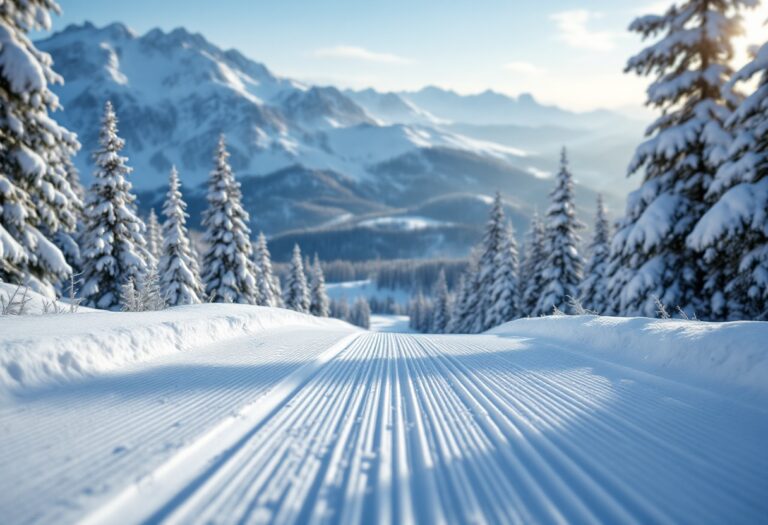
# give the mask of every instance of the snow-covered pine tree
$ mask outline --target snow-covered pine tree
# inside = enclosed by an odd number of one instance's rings
[[[444,269],[441,269],[434,289],[434,304],[432,322],[431,328],[434,333],[447,333],[450,320],[450,296]]]
[[[48,113],[59,109],[58,98],[49,89],[50,84],[63,82],[52,69],[51,57],[37,49],[27,35],[30,31],[50,29],[50,12],[59,13],[59,6],[53,0],[0,1],[0,134],[0,280],[30,286],[39,292],[50,296],[54,295],[54,285],[70,275],[71,269],[61,249],[54,241],[59,233],[75,232],[78,211],[82,203],[70,182],[73,178],[71,158],[80,147],[75,134],[58,125]]]
[[[147,228],[146,233],[147,249],[156,261],[160,259],[163,243],[161,229],[157,216],[153,207],[150,211],[146,224]]]
[[[208,184],[207,200],[208,206],[203,215],[202,225],[205,229],[204,240],[208,246],[203,258],[203,267],[202,278],[205,289],[205,295],[213,302],[256,304],[258,299],[255,265],[251,260],[252,250],[250,239],[250,230],[247,225],[249,218],[248,213],[242,208],[240,185],[236,180],[228,161],[228,154],[223,134],[219,140],[215,157],[216,168],[211,172]]]
[[[174,165],[171,169],[169,177],[169,188],[164,205],[163,212],[166,219],[163,224],[162,244],[158,267],[161,294],[168,306],[174,306],[201,303],[203,295],[203,287],[200,279],[198,263],[192,250],[186,225],[188,216],[180,188],[180,183],[177,171]]]
[[[131,191],[131,185],[125,177],[133,170],[125,164],[128,159],[120,155],[125,142],[118,136],[117,119],[111,103],[107,101],[99,137],[100,147],[94,154],[95,164],[94,181],[89,190],[84,211],[84,230],[82,237],[83,285],[80,293],[86,305],[104,309],[119,309],[121,286],[130,280],[139,288],[149,262],[154,262],[146,247],[145,236],[146,226],[136,212],[135,197]]]
[[[599,193],[597,200],[597,208],[593,236],[588,249],[589,258],[584,271],[584,278],[579,287],[579,301],[585,309],[600,314],[605,314],[608,309],[607,300],[607,270],[610,253],[610,227],[602,197]]]
[[[366,298],[361,296],[355,300],[350,313],[350,323],[365,329],[370,329],[370,319],[371,313],[370,306]]]
[[[331,317],[345,321],[349,321],[350,317],[350,309],[346,297],[342,297],[339,299],[331,301],[330,309],[330,313]]]
[[[140,283],[137,293],[137,304],[140,311],[155,311],[164,309],[166,306],[166,302],[162,295],[157,268],[155,261],[151,259],[148,265],[147,271],[142,274]]]
[[[271,257],[264,232],[260,232],[257,239],[256,246],[254,250],[254,261],[257,268],[257,286],[259,301],[259,305],[273,307],[283,307],[282,294],[278,277],[274,274],[272,266]]]
[[[544,225],[537,212],[534,212],[529,229],[526,235],[526,244],[524,261],[520,268],[520,316],[533,316],[543,289],[543,271],[545,267],[547,254],[545,247],[545,232]]]
[[[284,303],[286,308],[303,313],[309,313],[311,300],[303,265],[300,248],[297,243],[293,249],[284,295]]]
[[[642,186],[628,197],[625,216],[620,220],[611,245],[612,258],[609,294],[612,309],[623,315],[655,316],[656,300],[708,318],[711,313],[710,302],[703,293],[707,269],[705,261],[686,245],[686,238],[708,208],[706,194],[725,152],[729,136],[722,126],[730,113],[725,101],[731,99],[726,83],[731,73],[729,62],[732,56],[731,37],[740,32],[739,9],[754,4],[754,0],[687,0],[668,9],[664,14],[638,17],[629,28],[645,38],[662,37],[629,60],[625,71],[655,77],[647,91],[647,104],[663,113],[647,130],[647,140],[639,146],[629,168],[630,175],[642,169],[644,174]]]
[[[479,261],[481,253],[478,246],[470,253],[469,263],[465,273],[464,288],[461,306],[461,310],[455,327],[458,333],[463,333],[467,334],[478,333],[482,331],[483,316],[481,310],[480,274]]]
[[[479,272],[477,290],[479,297],[476,324],[471,333],[478,333],[493,327],[495,319],[491,317],[494,306],[496,283],[496,278],[498,271],[498,266],[504,258],[498,255],[507,247],[506,234],[506,222],[501,195],[497,191],[489,216],[481,246],[478,266]]]
[[[460,329],[461,321],[464,315],[464,308],[467,295],[466,278],[467,280],[466,272],[463,272],[460,276],[456,286],[456,290],[450,313],[450,317],[446,327],[446,333],[460,333]]]
[[[514,230],[511,224],[507,224],[504,229],[499,251],[496,256],[494,282],[491,298],[491,306],[487,314],[486,326],[494,327],[519,317],[518,253]]]
[[[311,275],[311,290],[310,313],[319,317],[328,317],[330,314],[330,303],[325,284],[325,279],[323,271],[318,255],[315,254]]]
[[[135,312],[140,311],[140,308],[135,284],[133,279],[129,279],[121,285],[120,292],[120,302],[121,310],[127,312]]]
[[[717,202],[702,217],[687,240],[689,247],[703,253],[708,272],[704,290],[710,307],[709,317],[714,320],[755,319],[768,320],[768,44],[764,44],[756,53],[753,60],[733,76],[732,82],[746,82],[758,78],[756,90],[740,104],[726,123],[734,136],[726,160],[719,169],[713,183],[709,188],[707,197]]]
[[[580,240],[577,231],[584,226],[576,219],[573,195],[573,180],[569,169],[566,151],[563,147],[560,168],[556,177],[556,185],[550,196],[552,202],[547,211],[546,220],[546,238],[545,242],[546,260],[542,273],[542,289],[533,316],[550,315],[555,307],[563,312],[571,312],[569,302],[578,296],[578,287],[582,278],[583,260],[579,252]]]

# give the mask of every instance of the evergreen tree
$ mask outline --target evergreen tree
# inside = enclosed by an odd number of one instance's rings
[[[520,271],[520,316],[534,316],[539,299],[543,291],[544,282],[543,277],[547,254],[545,246],[546,235],[543,223],[538,214],[534,213],[529,230],[526,235],[526,246],[524,262]]]
[[[121,310],[127,312],[135,312],[140,311],[139,302],[134,280],[131,278],[121,285],[120,292],[120,302]]]
[[[83,282],[81,293],[85,305],[105,309],[116,309],[120,307],[120,287],[130,280],[136,285],[142,282],[143,275],[147,270],[147,262],[154,262],[146,247],[145,237],[146,226],[136,212],[135,197],[131,191],[131,184],[125,178],[133,170],[126,165],[127,159],[119,155],[125,143],[117,134],[117,119],[111,103],[107,101],[99,137],[101,147],[94,153],[94,160],[97,168],[94,173],[94,181],[89,190],[84,213],[84,230],[82,238]]]
[[[40,293],[53,296],[55,284],[68,278],[72,270],[56,240],[75,232],[81,201],[71,183],[77,177],[70,159],[80,147],[75,134],[58,125],[48,113],[59,109],[58,98],[49,89],[50,84],[61,83],[62,79],[52,69],[51,57],[37,49],[27,35],[30,31],[50,29],[50,12],[59,13],[59,6],[52,0],[0,1],[0,135],[0,281],[29,285]]]
[[[542,273],[542,290],[533,315],[538,316],[551,314],[555,307],[564,313],[572,310],[568,303],[578,296],[578,287],[582,279],[583,261],[578,251],[580,240],[576,232],[584,226],[576,219],[573,198],[573,185],[572,176],[568,168],[568,162],[565,149],[562,150],[560,169],[556,177],[556,185],[550,196],[552,203],[546,213],[546,236],[545,247],[547,251],[546,261]]]
[[[256,268],[250,258],[252,254],[252,246],[250,240],[250,230],[247,225],[249,218],[248,213],[242,208],[240,185],[236,180],[228,161],[229,156],[223,135],[219,139],[215,157],[216,167],[210,174],[207,197],[208,206],[203,215],[202,225],[205,229],[204,239],[208,247],[203,257],[203,271],[202,278],[205,288],[205,295],[213,302],[256,304],[258,300],[258,293],[256,279]]]
[[[584,308],[598,314],[604,314],[608,310],[607,299],[607,288],[606,275],[610,253],[610,229],[602,196],[598,194],[596,216],[593,237],[588,249],[590,257],[585,268],[583,280],[579,288],[579,300]]]
[[[148,220],[146,224],[147,228],[146,233],[147,249],[155,260],[159,260],[162,250],[163,242],[162,238],[161,227],[159,223],[154,209],[150,209]]]
[[[370,329],[370,319],[371,313],[369,304],[365,297],[359,296],[353,305],[350,315],[350,323],[365,329]]]
[[[454,332],[467,334],[478,333],[482,331],[482,327],[483,317],[481,311],[480,272],[479,266],[480,252],[478,248],[475,248],[470,255],[469,263],[466,271],[464,275],[464,286],[460,294],[461,296],[460,302],[457,301],[456,321],[454,324]]]
[[[284,300],[286,308],[303,313],[308,313],[309,311],[311,300],[302,261],[301,252],[297,243],[294,247],[287,278]]]
[[[325,279],[318,255],[315,253],[314,264],[312,267],[310,313],[319,317],[328,317],[330,314],[330,301],[326,290]]]
[[[137,298],[136,302],[140,311],[155,311],[164,309],[166,306],[166,302],[162,295],[156,263],[151,259],[147,269],[140,277],[141,281],[137,293]]]
[[[475,325],[471,333],[478,333],[493,327],[495,320],[492,316],[494,312],[494,301],[498,299],[496,278],[499,271],[499,265],[503,263],[505,256],[511,254],[500,255],[503,250],[509,246],[507,238],[506,222],[501,195],[497,191],[490,213],[481,247],[478,268],[477,292],[479,297],[476,314]]]
[[[434,306],[432,322],[432,331],[435,333],[447,333],[450,319],[450,297],[446,279],[445,271],[441,268],[434,291]]]
[[[278,277],[274,274],[272,266],[271,257],[264,234],[260,231],[257,241],[254,253],[254,261],[257,268],[257,287],[260,306],[279,307],[283,307],[282,294]]]
[[[704,287],[705,297],[709,304],[709,318],[715,320],[768,319],[768,44],[764,44],[756,53],[753,60],[734,76],[733,82],[745,82],[757,78],[758,84],[754,92],[740,104],[726,123],[734,135],[727,158],[718,171],[713,183],[708,190],[707,197],[716,202],[697,224],[688,239],[688,246],[702,253],[708,270]]]
[[[494,286],[491,297],[491,307],[487,314],[486,327],[491,328],[512,320],[519,316],[518,254],[514,231],[510,223],[504,229],[499,251],[496,257],[495,265]]]
[[[159,265],[160,287],[162,296],[169,306],[201,303],[203,294],[203,287],[199,275],[199,267],[190,243],[186,222],[188,216],[185,203],[180,190],[180,182],[176,168],[172,167],[169,178],[169,188],[163,210],[166,219],[163,225],[162,246]]]
[[[340,299],[331,301],[331,317],[345,321],[349,321],[351,316],[349,305],[347,301],[346,297],[341,297]]]
[[[468,291],[466,283],[467,277],[466,273],[462,273],[459,278],[454,299],[450,313],[450,318],[446,328],[446,333],[460,333],[462,321],[465,314],[464,310]]]
[[[707,210],[706,194],[725,152],[725,144],[730,140],[722,125],[730,113],[725,100],[731,99],[726,83],[731,73],[729,62],[732,56],[731,37],[740,31],[738,9],[753,4],[753,0],[686,0],[679,6],[672,6],[662,15],[641,16],[631,24],[630,29],[648,39],[662,34],[660,39],[629,60],[626,71],[656,76],[647,91],[647,104],[661,111],[661,115],[647,130],[647,140],[638,148],[628,170],[632,174],[643,169],[644,176],[642,186],[628,197],[625,216],[620,220],[611,246],[612,258],[609,293],[612,309],[623,315],[655,315],[657,299],[664,304],[678,306],[689,314],[695,313],[708,317],[712,308],[702,296],[707,268],[703,258],[687,247],[685,241],[697,222]]]

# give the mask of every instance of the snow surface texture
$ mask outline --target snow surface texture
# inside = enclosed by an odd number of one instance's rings
[[[761,403],[754,407],[733,396],[733,386],[766,387],[765,323],[706,323],[581,317],[509,322],[491,335],[437,336],[355,332],[349,325],[275,309],[221,304],[180,307],[159,313],[85,313],[74,327],[63,315],[0,319],[0,355],[15,351],[21,333],[32,356],[55,338],[62,349],[94,357],[89,337],[112,349],[151,341],[153,359],[75,381],[47,383],[17,391],[8,404],[0,404],[0,512],[4,523],[209,523],[213,522],[306,523],[315,518],[327,523],[759,523],[768,513],[765,442],[768,437],[768,416]],[[159,354],[169,333],[175,333],[174,350],[194,341],[189,351]],[[693,388],[697,373],[707,378],[707,389]],[[649,372],[675,371],[674,382]]]
[[[349,325],[336,320],[320,319],[285,310],[242,305],[215,305],[208,304],[178,307],[156,312],[122,313],[95,311],[79,314],[75,324],[66,314],[47,316],[0,316],[0,400],[10,394],[58,381],[76,379],[102,372],[113,371],[132,363],[144,361],[174,352],[186,351],[213,343],[246,335],[252,336],[266,329],[289,325],[332,327],[342,330]]]
[[[516,320],[491,330],[487,333],[513,337],[533,337],[556,343],[563,348],[604,358],[661,375],[679,378],[705,386],[729,387],[736,394],[752,401],[768,402],[768,323],[743,321],[726,323],[589,316],[558,316]]]

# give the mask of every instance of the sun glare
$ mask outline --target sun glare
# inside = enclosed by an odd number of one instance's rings
[[[749,51],[753,46],[760,46],[768,41],[768,8],[768,3],[761,3],[757,8],[750,10],[746,10],[743,15],[743,21],[744,35],[734,39],[734,64],[739,68],[748,62],[750,56]]]

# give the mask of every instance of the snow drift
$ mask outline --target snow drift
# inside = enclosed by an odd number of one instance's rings
[[[53,382],[69,380],[111,370],[173,352],[190,350],[212,343],[247,335],[253,335],[265,330],[285,326],[313,326],[353,331],[351,325],[332,319],[322,319],[282,309],[232,304],[206,304],[171,308],[161,311],[134,313],[122,313],[99,311],[84,312],[73,316],[68,314],[48,315],[0,316],[0,398],[16,392]]]
[[[487,332],[501,336],[535,337],[571,351],[593,355],[673,379],[681,379],[708,389],[716,384],[718,392],[726,391],[749,401],[768,400],[768,323],[746,321],[719,323],[679,320],[661,320],[645,318],[626,318],[591,316],[560,316],[511,321]]]

